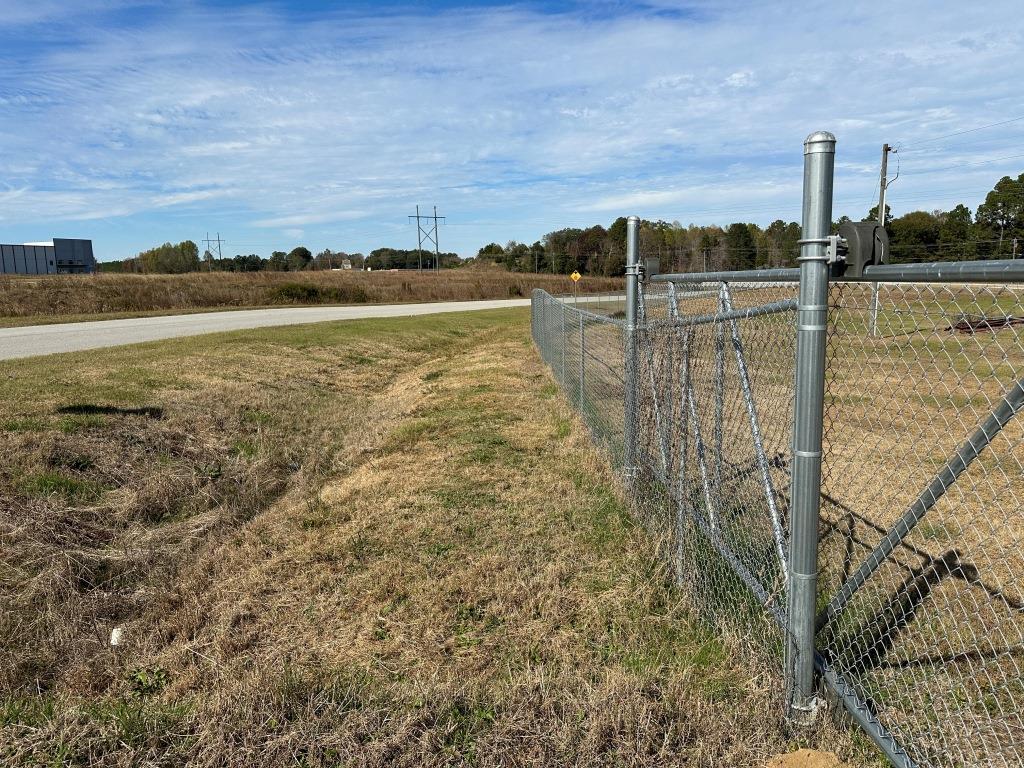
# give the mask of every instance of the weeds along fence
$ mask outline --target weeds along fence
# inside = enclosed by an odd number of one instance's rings
[[[772,669],[780,704],[796,724],[812,724],[827,708],[844,709],[897,766],[1011,766],[1024,759],[1024,429],[1016,415],[1024,405],[1024,260],[846,267],[838,239],[829,236],[835,139],[829,134],[813,134],[805,144],[804,222],[799,268],[660,276],[638,265],[638,220],[628,220],[627,289],[620,313],[533,292],[532,331],[537,348],[622,478],[634,512],[665,543],[664,554],[695,611],[762,669]]]

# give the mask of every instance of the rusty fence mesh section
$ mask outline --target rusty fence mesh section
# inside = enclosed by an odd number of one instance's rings
[[[911,761],[921,766],[1019,766],[1024,756],[1024,681],[1021,677],[1024,642],[1024,427],[1013,415],[1019,407],[1024,364],[1023,327],[1017,324],[1024,294],[1020,287],[1001,285],[881,284],[876,305],[871,283],[835,283],[831,286],[822,499],[819,591],[829,620],[818,629],[816,646],[824,660],[846,679],[869,711],[895,738]],[[853,579],[864,561],[881,563],[863,579]]]

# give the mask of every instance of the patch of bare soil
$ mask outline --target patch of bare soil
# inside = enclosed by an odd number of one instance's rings
[[[804,748],[787,754],[777,756],[768,761],[765,768],[845,768],[845,766],[834,753]]]

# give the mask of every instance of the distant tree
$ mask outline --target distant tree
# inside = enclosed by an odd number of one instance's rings
[[[501,245],[492,242],[480,248],[477,254],[477,258],[490,261],[499,261],[504,255],[504,249]]]
[[[526,271],[525,265],[530,252],[528,245],[514,241],[510,241],[504,248],[500,261],[508,270],[517,272]]]
[[[1005,246],[1015,238],[1024,237],[1024,173],[1016,179],[1006,176],[1000,179],[976,211],[976,222],[980,233],[987,239],[996,241],[981,249],[984,253],[1000,256],[1010,249]]]
[[[939,215],[940,224],[939,229],[939,258],[944,260],[973,258],[976,253],[975,234],[975,227],[971,211],[968,207],[962,204],[958,204],[951,210]]]
[[[378,248],[371,252],[365,259],[364,263],[366,267],[374,270],[389,269],[415,269],[419,268],[421,257],[424,269],[433,264],[434,252],[411,250],[401,250],[390,248]],[[456,253],[440,253],[440,268],[449,268],[461,264],[462,260]]]
[[[750,229],[746,223],[732,223],[725,232],[725,244],[732,269],[750,269],[754,267],[756,262],[756,245]]]
[[[195,271],[199,269],[200,265],[198,248],[193,241],[187,240],[174,245],[169,242],[155,248],[139,253],[136,258],[141,266],[142,271],[149,273],[160,273],[177,274]]]
[[[780,219],[772,222],[764,232],[767,242],[769,251],[766,265],[774,267],[791,265],[795,264],[799,248],[797,244],[801,235],[801,226],[795,222],[786,222]]]
[[[877,221],[878,217],[878,206],[876,205],[869,210],[867,214],[861,221]],[[893,218],[891,212],[891,208],[887,202],[885,209],[885,223],[887,227],[890,224]]]
[[[266,269],[272,271],[286,271],[288,267],[288,254],[282,251],[273,251],[271,256],[266,265]]]
[[[940,221],[934,214],[924,211],[914,211],[893,219],[889,226],[891,250],[891,255],[894,260],[915,261],[927,261],[935,258],[940,234]]]
[[[303,246],[300,246],[293,249],[287,256],[287,267],[289,271],[300,271],[307,268],[312,261],[312,255],[309,249]]]

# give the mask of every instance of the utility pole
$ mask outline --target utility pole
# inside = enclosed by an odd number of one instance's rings
[[[882,148],[880,173],[879,196],[877,219],[880,226],[885,227],[886,223],[886,193],[888,184],[887,175],[887,168],[888,154],[896,151],[886,142]],[[872,286],[871,321],[871,336],[878,336],[877,322],[879,306],[879,285],[876,281]]]
[[[439,254],[438,231],[438,223],[444,221],[446,217],[437,215],[436,205],[432,216],[420,215],[419,208],[417,204],[416,209],[416,214],[408,217],[411,220],[415,220],[417,228],[419,266],[419,270],[422,271],[422,248],[424,240],[433,243],[435,251],[435,258],[434,269],[438,269]],[[431,222],[432,220],[433,224],[424,224],[420,221]]]
[[[886,192],[888,184],[887,179],[887,166],[888,154],[893,150],[886,142],[882,148],[880,176],[879,202],[877,219],[880,225],[885,226],[885,204]]]

